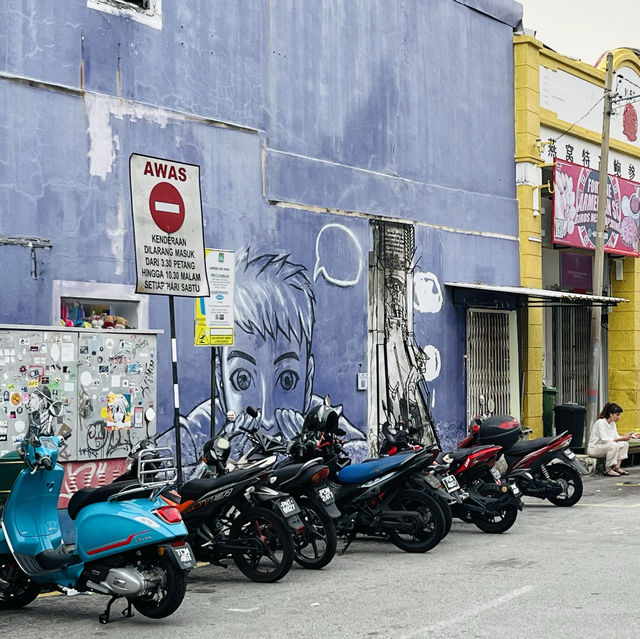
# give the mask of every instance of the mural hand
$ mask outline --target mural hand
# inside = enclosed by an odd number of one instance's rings
[[[284,408],[275,410],[275,419],[284,441],[287,442],[300,433],[304,420],[304,416],[294,409]]]

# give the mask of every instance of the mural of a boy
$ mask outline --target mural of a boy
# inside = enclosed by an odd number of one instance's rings
[[[313,332],[315,320],[315,296],[305,266],[291,262],[288,254],[263,254],[251,258],[247,249],[236,262],[235,299],[235,338],[233,346],[220,348],[217,359],[216,376],[218,392],[215,409],[218,434],[222,433],[225,412],[232,410],[237,416],[233,429],[249,425],[254,419],[245,412],[248,405],[260,409],[262,428],[270,435],[281,434],[286,441],[299,433],[306,413],[324,399],[313,392],[315,361],[312,351]],[[181,418],[182,426],[187,428],[200,450],[211,432],[211,400],[207,399],[186,417]],[[342,414],[342,406],[336,406],[348,448],[355,457],[363,458],[367,453],[366,433],[352,425]],[[247,443],[239,436],[234,439],[234,452],[241,450]]]

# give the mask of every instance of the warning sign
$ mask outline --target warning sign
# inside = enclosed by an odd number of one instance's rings
[[[202,297],[195,301],[195,336],[194,345],[199,346],[217,346],[234,344],[234,299],[235,277],[235,255],[234,251],[222,249],[206,249],[206,267],[211,291],[209,297]]]
[[[205,260],[199,174],[199,166],[179,163],[154,157],[132,154],[130,158],[130,179],[132,208],[134,227],[137,279],[136,292],[141,293],[194,297],[209,296],[209,288]]]

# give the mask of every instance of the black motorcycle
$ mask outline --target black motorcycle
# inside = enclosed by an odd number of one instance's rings
[[[444,516],[438,502],[414,481],[415,476],[423,476],[427,467],[432,463],[433,454],[430,450],[416,451],[352,464],[339,437],[345,433],[338,427],[338,414],[326,404],[320,404],[312,409],[306,417],[297,444],[290,449],[296,459],[320,455],[330,470],[330,485],[336,497],[336,503],[342,514],[336,525],[338,535],[347,539],[343,553],[358,535],[376,539],[388,539],[399,548],[408,552],[425,552],[435,547],[443,537],[445,526]]]
[[[296,562],[304,568],[319,569],[327,565],[336,554],[337,536],[334,521],[340,517],[340,512],[336,506],[333,492],[326,480],[329,474],[329,469],[318,456],[307,461],[297,462],[289,456],[287,447],[279,437],[270,436],[260,429],[259,411],[247,406],[246,413],[255,419],[250,426],[239,425],[234,429],[233,423],[235,416],[228,414],[224,432],[233,433],[226,438],[231,442],[235,437],[244,436],[251,445],[237,461],[230,458],[227,451],[221,455],[213,455],[216,439],[209,440],[203,447],[203,461],[206,466],[205,474],[218,476],[241,469],[251,468],[259,465],[270,470],[270,487],[291,494],[300,508],[300,515],[305,528],[293,535]]]
[[[188,531],[188,540],[198,560],[225,567],[224,560],[231,558],[239,569],[250,579],[257,582],[274,582],[286,575],[292,566],[295,555],[291,530],[300,533],[305,527],[299,516],[300,510],[292,496],[270,488],[270,471],[266,462],[263,467],[259,466],[226,474],[213,478],[191,479],[179,487],[164,490],[161,495],[169,504],[177,506]],[[140,466],[144,465],[148,473],[164,473],[168,471],[162,467],[160,450],[155,447],[157,436],[140,441],[129,453],[126,472],[114,481],[128,480],[136,477]],[[219,438],[209,454],[221,459],[230,444],[223,438]],[[141,465],[142,458],[148,461]]]

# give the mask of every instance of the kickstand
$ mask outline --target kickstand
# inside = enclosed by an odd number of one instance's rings
[[[126,609],[122,611],[122,616],[128,618],[134,617],[135,615],[132,610],[132,604],[131,600],[127,600],[128,604]]]
[[[114,595],[109,601],[106,608],[105,612],[99,615],[99,620],[101,624],[105,624],[109,623],[110,619],[110,612],[112,604],[121,597]],[[122,613],[123,617],[129,618],[135,616],[132,610],[132,604],[130,600],[127,600],[128,604],[126,608]]]
[[[119,597],[115,595],[109,600],[105,612],[99,615],[99,620],[101,624],[105,624],[109,623],[110,619],[110,610],[112,605]]]
[[[346,542],[339,555],[343,555],[349,547],[357,535],[353,532],[352,532],[348,534],[346,538]]]

